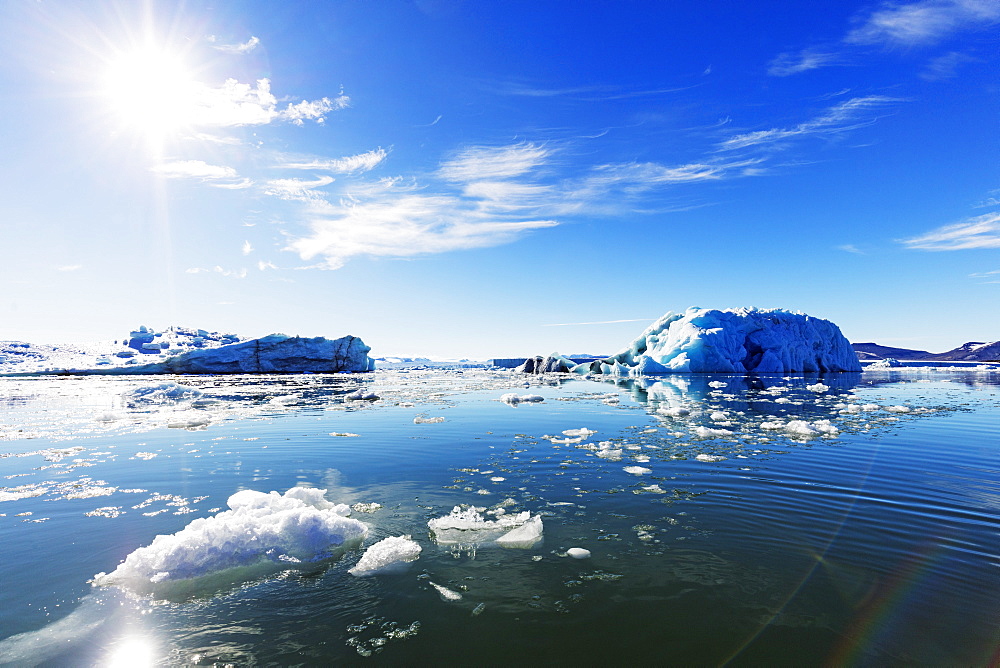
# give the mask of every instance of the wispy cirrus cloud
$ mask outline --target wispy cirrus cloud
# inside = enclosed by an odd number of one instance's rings
[[[702,84],[694,84],[688,86],[630,90],[619,86],[602,85],[594,85],[556,88],[547,88],[511,83],[507,83],[497,86],[492,86],[491,90],[499,94],[519,97],[540,98],[566,97],[586,101],[609,101],[654,96],[679,92],[697,87]]]
[[[324,196],[315,190],[329,185],[334,182],[334,178],[327,176],[322,176],[313,180],[293,179],[275,179],[267,181],[263,188],[263,193],[286,200],[295,200],[307,202],[320,199]]]
[[[481,200],[456,195],[423,193],[417,185],[396,179],[387,179],[354,191],[349,199],[344,197],[337,203],[316,200],[308,211],[310,234],[290,241],[287,249],[296,252],[305,261],[320,259],[319,268],[339,269],[351,257],[362,255],[389,257],[405,257],[494,246],[509,242],[530,231],[557,225],[556,221],[513,218],[480,206]]]
[[[230,189],[244,189],[250,187],[252,183],[251,179],[241,178],[234,168],[220,165],[213,165],[200,160],[173,160],[155,165],[151,168],[153,172],[172,179],[197,179],[214,187]]]
[[[388,155],[387,151],[380,147],[364,153],[332,159],[326,159],[313,157],[303,158],[286,158],[275,165],[281,168],[294,169],[324,171],[336,173],[354,173],[370,171],[384,161]]]
[[[864,254],[866,253],[852,244],[844,244],[836,247],[839,250],[850,253],[855,254]]]
[[[212,165],[200,160],[180,160],[160,164],[153,167],[151,171],[161,174],[169,178],[196,178],[204,180],[223,179],[230,179],[238,177],[237,171],[232,167],[216,165]]]
[[[959,68],[963,65],[969,63],[978,62],[979,59],[964,53],[958,52],[950,52],[931,60],[920,74],[921,78],[928,81],[939,81],[952,78],[957,76]]]
[[[813,135],[832,135],[872,124],[875,120],[865,116],[865,112],[881,109],[893,103],[906,101],[900,98],[874,95],[854,98],[829,108],[822,115],[789,128],[775,128],[734,135],[719,144],[721,150],[731,150],[777,143],[787,140]]]
[[[252,51],[260,44],[260,40],[255,36],[251,36],[247,42],[231,44],[224,44],[216,43],[216,36],[211,36],[207,39],[212,43],[212,47],[225,53],[240,55],[248,53]]]
[[[520,176],[542,165],[554,152],[543,145],[525,142],[519,144],[503,146],[475,146],[464,149],[440,166],[437,173],[439,177],[451,182],[466,182],[502,179]]]
[[[772,60],[768,67],[768,74],[772,76],[784,77],[819,68],[837,64],[838,56],[833,53],[809,48],[796,53],[783,53]]]
[[[941,227],[919,236],[899,241],[910,249],[934,251],[943,251],[1000,248],[1000,213],[994,212]]]
[[[988,28],[1000,22],[1000,4],[994,0],[923,0],[910,3],[887,3],[859,21],[859,25],[850,31],[843,40],[849,44],[884,44],[894,46],[919,46],[933,44],[961,30]]]

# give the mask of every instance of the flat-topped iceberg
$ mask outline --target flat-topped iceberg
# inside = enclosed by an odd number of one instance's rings
[[[742,308],[721,310],[692,307],[683,313],[669,312],[653,323],[622,351],[605,359],[576,365],[567,358],[555,355],[533,365],[535,369],[554,370],[627,376],[681,373],[787,373],[860,372],[861,366],[849,342],[833,322],[803,314],[777,309]],[[531,371],[526,363],[522,370]]]
[[[345,336],[337,339],[292,337],[281,334],[273,334],[268,336],[213,348],[195,349],[154,363],[124,367],[89,369],[77,369],[54,372],[64,374],[111,375],[177,374],[305,373],[367,372],[374,369],[374,361],[368,355],[371,349],[357,336]]]

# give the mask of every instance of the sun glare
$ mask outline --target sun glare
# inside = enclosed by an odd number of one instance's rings
[[[151,138],[162,137],[188,125],[198,104],[199,85],[181,56],[165,50],[147,48],[119,54],[109,62],[105,77],[104,93],[113,112],[123,126]]]

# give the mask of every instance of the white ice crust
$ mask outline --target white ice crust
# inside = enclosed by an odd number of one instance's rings
[[[782,373],[861,372],[861,366],[849,342],[834,323],[804,314],[777,309],[744,308],[721,310],[692,307],[680,314],[669,312],[650,325],[643,333],[619,353],[601,361],[570,366],[573,372],[627,376],[678,373]]]
[[[423,548],[408,535],[386,538],[368,547],[356,566],[347,571],[358,578],[396,570],[417,559]]]
[[[94,585],[118,585],[138,591],[147,591],[157,584],[195,578],[234,568],[253,566],[266,562],[285,565],[321,560],[346,543],[362,540],[369,528],[362,522],[346,517],[351,511],[347,505],[330,503],[324,498],[325,490],[295,487],[282,494],[244,490],[232,495],[228,500],[229,510],[207,518],[196,519],[177,533],[157,536],[150,545],[136,549],[110,574],[100,573],[94,577]]]

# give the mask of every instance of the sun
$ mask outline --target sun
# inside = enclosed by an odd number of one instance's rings
[[[197,112],[203,86],[195,79],[192,68],[186,63],[182,53],[159,47],[144,47],[118,53],[107,61],[102,91],[112,114],[123,127],[151,139],[162,139],[190,125]]]

